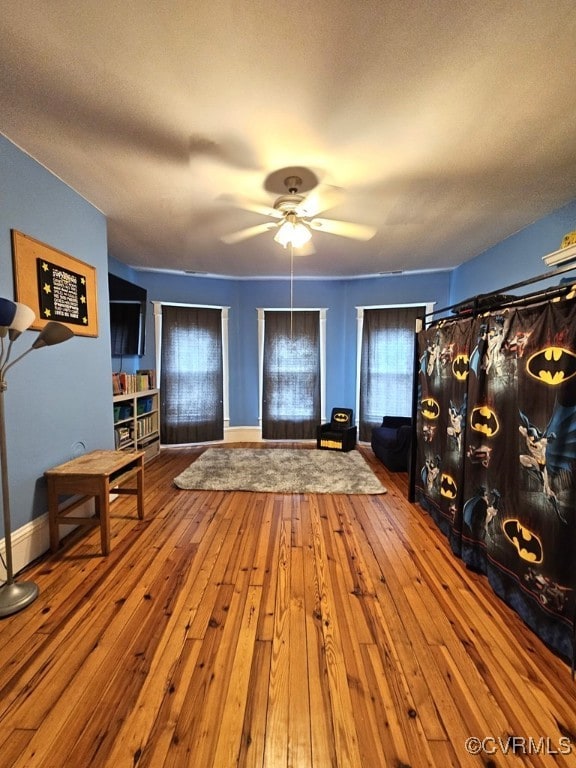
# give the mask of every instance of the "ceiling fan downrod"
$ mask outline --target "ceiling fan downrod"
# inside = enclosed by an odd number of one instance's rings
[[[284,183],[290,194],[297,194],[299,189],[302,184],[302,180],[300,177],[293,175],[295,176],[289,176],[285,178]]]

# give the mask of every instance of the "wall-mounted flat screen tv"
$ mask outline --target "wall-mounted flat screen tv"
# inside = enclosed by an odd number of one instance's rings
[[[112,356],[143,355],[145,350],[145,335],[146,303],[147,291],[142,288],[109,273],[110,320],[111,346]]]

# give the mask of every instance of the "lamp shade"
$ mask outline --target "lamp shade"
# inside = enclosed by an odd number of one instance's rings
[[[311,240],[312,235],[310,231],[306,225],[302,223],[297,223],[295,226],[293,235],[292,239],[292,243],[295,248],[299,248]]]
[[[12,321],[8,327],[11,332],[11,337],[16,339],[19,334],[30,326],[36,317],[34,312],[31,308],[24,304],[16,302],[16,310]]]
[[[66,326],[57,322],[52,321],[47,323],[39,334],[32,346],[33,349],[37,349],[42,347],[55,345],[63,342],[69,339],[74,335],[72,330]]]
[[[311,239],[311,233],[308,227],[303,223],[299,221],[294,217],[288,216],[286,220],[279,228],[274,238],[275,241],[279,243],[284,247],[291,243],[296,248],[300,247],[306,243]]]
[[[17,307],[16,303],[8,299],[0,298],[0,327],[6,328],[10,326],[14,319],[16,313]]]

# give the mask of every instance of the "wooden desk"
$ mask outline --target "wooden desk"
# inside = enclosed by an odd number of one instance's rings
[[[100,526],[102,554],[107,555],[110,550],[110,493],[119,494],[131,494],[137,496],[137,509],[139,519],[144,519],[144,451],[127,451],[97,450],[79,457],[46,471],[50,536],[50,546],[53,553],[59,549],[59,525],[70,524],[86,527]],[[92,497],[95,497],[96,515],[91,518],[70,516],[71,512]],[[83,496],[61,509],[59,499],[61,495],[74,496],[79,494]],[[135,485],[125,488],[124,484],[135,479]]]

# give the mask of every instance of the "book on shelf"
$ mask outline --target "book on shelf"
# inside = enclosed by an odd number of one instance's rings
[[[118,427],[114,429],[115,437],[115,445],[116,449],[122,448],[131,443],[132,441],[132,437],[131,430],[127,427]]]
[[[137,425],[137,437],[140,441],[140,439],[148,437],[152,435],[156,435],[158,431],[157,422],[154,416],[144,416],[138,420]]]
[[[156,389],[156,373],[155,369],[142,369],[137,371],[137,374],[143,377],[145,382],[147,383],[146,389]]]
[[[156,376],[154,370],[141,370],[136,373],[130,373],[120,372],[112,374],[113,382],[113,395],[126,394],[136,394],[139,392],[150,390],[156,388]]]

